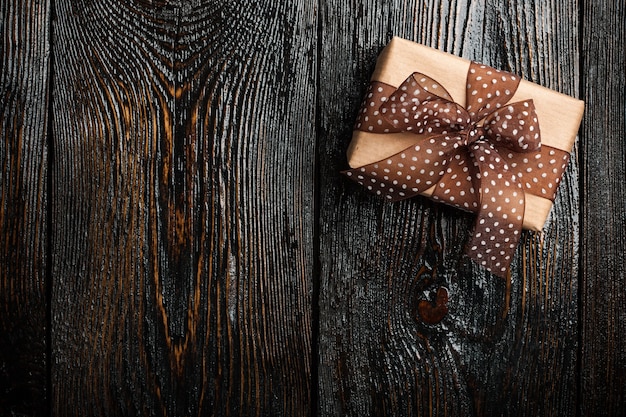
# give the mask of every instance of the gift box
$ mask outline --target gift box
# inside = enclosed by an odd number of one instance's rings
[[[476,247],[473,258],[496,273],[502,274],[507,268],[519,235],[519,228],[541,231],[548,216],[577,134],[583,113],[584,102],[521,79],[517,76],[396,37],[384,49],[380,55],[358,117],[348,151],[349,177],[373,192],[394,201],[420,194],[479,214],[474,237],[469,243],[470,251]]]

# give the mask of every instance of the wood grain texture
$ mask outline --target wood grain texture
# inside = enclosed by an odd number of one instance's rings
[[[626,185],[624,179],[626,172],[626,144],[624,140],[626,132],[626,53],[624,46],[626,39],[626,7],[623,1],[606,1],[599,2],[585,1],[583,9],[583,36],[582,40],[584,97],[587,103],[587,115],[584,121],[581,136],[583,199],[583,242],[582,261],[583,269],[582,298],[581,407],[581,415],[608,416],[622,416],[626,407],[626,328],[625,311],[626,259],[624,255],[626,244]]]
[[[576,2],[561,4],[549,1],[428,1],[351,2],[330,1],[321,7],[320,110],[321,127],[320,148],[321,173],[320,254],[321,263],[319,361],[320,415],[453,415],[534,415],[576,416],[576,383],[578,260],[578,173],[576,157],[568,170],[544,233],[525,232],[513,264],[510,280],[504,281],[480,271],[461,255],[471,224],[471,216],[418,198],[394,204],[383,203],[341,178],[338,171],[346,168],[345,153],[350,137],[352,125],[379,51],[394,34],[522,75],[527,79],[568,94],[578,95],[578,11]],[[416,314],[421,300],[433,301],[440,287],[447,288],[449,313],[437,324],[426,324]]]
[[[46,291],[48,172],[47,107],[49,50],[49,3],[45,0],[18,0],[0,2],[0,285],[0,415],[21,415],[40,416],[45,414],[47,398],[46,377],[46,320],[47,316]]]
[[[309,415],[311,406],[313,215],[315,124],[314,8],[306,2],[230,1],[56,1],[55,52],[54,126],[56,153],[53,252],[53,411],[55,415],[186,415]]]

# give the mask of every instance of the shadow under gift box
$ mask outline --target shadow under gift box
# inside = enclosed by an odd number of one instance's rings
[[[511,172],[516,174],[525,192],[526,203],[522,228],[537,231],[542,229],[548,216],[565,169],[581,122],[584,106],[582,101],[521,79],[517,90],[509,103],[532,99],[539,123],[542,144],[540,155],[516,154],[513,159],[508,161]],[[395,36],[379,55],[372,79],[398,88],[413,72],[422,73],[438,81],[448,92],[456,102],[465,106],[467,74],[470,66],[470,61]],[[408,132],[394,133],[375,133],[355,129],[347,154],[349,167],[356,168],[380,161],[419,143],[432,135]],[[420,193],[430,198],[436,185]]]

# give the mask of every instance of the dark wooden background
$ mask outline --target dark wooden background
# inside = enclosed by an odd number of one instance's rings
[[[0,415],[14,416],[471,416],[618,416],[626,414],[626,90],[626,7],[623,1],[482,0],[277,1],[93,0],[0,0]],[[394,34],[522,75],[529,80],[586,100],[586,112],[573,158],[543,234],[524,232],[508,281],[478,271],[461,254],[472,220],[470,216],[420,198],[390,205],[372,197],[340,177],[356,113],[379,51]],[[449,313],[436,325],[423,322],[416,310],[421,301],[432,301],[441,287],[449,292]]]

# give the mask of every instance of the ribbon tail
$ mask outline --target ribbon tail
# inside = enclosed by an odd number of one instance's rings
[[[441,179],[438,185],[432,195],[433,199],[466,211],[475,212],[478,210],[479,198],[478,194],[479,184],[475,178],[478,170],[474,165],[468,150],[463,146],[453,155],[447,168],[446,173]]]
[[[480,188],[479,192],[480,198],[479,209],[474,227],[474,233],[466,248],[467,254],[477,263],[499,277],[505,277],[513,257],[521,235],[522,226],[525,207],[525,198],[524,191],[514,175],[509,172],[506,164],[494,148],[480,144],[474,144],[471,151],[475,165],[479,172]]]

